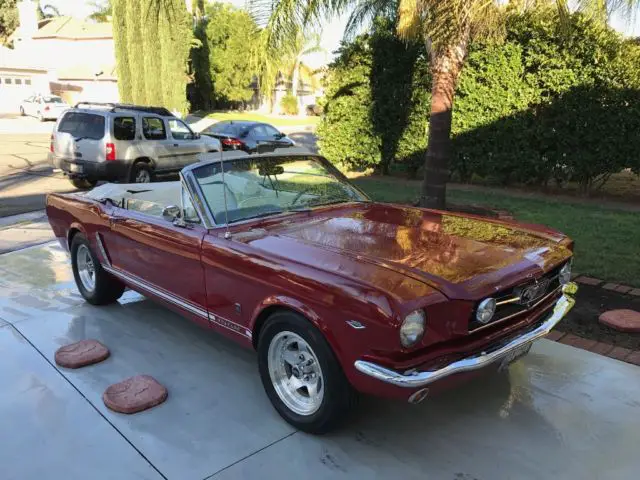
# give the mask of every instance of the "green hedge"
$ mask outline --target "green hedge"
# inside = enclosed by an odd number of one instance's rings
[[[578,14],[571,15],[568,28],[562,28],[553,10],[541,10],[531,13],[506,17],[506,36],[499,42],[473,42],[456,92],[452,130],[454,145],[451,171],[455,179],[467,181],[477,176],[500,184],[519,183],[577,182],[586,190],[596,187],[610,175],[625,168],[640,171],[640,97],[640,47]],[[332,161],[352,169],[373,168],[383,174],[393,168],[414,175],[423,162],[428,133],[429,89],[428,59],[422,44],[409,45],[396,40],[391,23],[378,21],[371,32],[343,45],[328,72],[326,94],[326,114],[318,129],[320,150]]]

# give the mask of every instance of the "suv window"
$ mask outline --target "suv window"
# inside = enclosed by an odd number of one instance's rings
[[[167,121],[173,138],[177,140],[188,140],[193,139],[193,135],[191,131],[182,121],[176,119],[172,119]]]
[[[136,126],[134,117],[115,117],[113,120],[113,128],[114,136],[116,140],[135,140],[135,132]]]
[[[162,140],[167,138],[164,123],[161,118],[155,117],[143,117],[142,123],[143,133],[145,137],[150,140]]]
[[[84,138],[98,140],[104,138],[105,128],[105,118],[99,115],[77,112],[68,112],[63,118],[58,127],[59,132],[69,133],[76,138]]]

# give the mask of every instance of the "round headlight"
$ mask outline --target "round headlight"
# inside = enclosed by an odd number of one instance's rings
[[[405,347],[409,347],[413,345],[421,339],[424,333],[426,316],[422,310],[415,310],[407,315],[404,320],[400,329],[400,336],[401,344]]]
[[[492,318],[495,313],[496,309],[496,300],[493,298],[487,298],[480,303],[477,309],[476,316],[477,321],[483,324],[487,324]]]
[[[560,285],[565,285],[569,283],[571,279],[571,261],[569,261],[562,267],[559,273],[559,279]]]

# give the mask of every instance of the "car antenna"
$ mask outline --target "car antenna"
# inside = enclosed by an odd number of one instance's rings
[[[224,236],[225,239],[231,239],[231,234],[229,228],[228,214],[227,197],[226,190],[227,188],[225,180],[224,168],[223,153],[222,145],[219,152],[220,154],[220,159],[222,176],[223,190],[224,205],[225,213],[225,226],[226,230]]]

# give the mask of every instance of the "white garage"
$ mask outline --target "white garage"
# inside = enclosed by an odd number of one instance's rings
[[[29,66],[22,66],[14,51],[5,47],[0,47],[0,112],[19,112],[19,105],[22,100],[35,93],[40,93],[45,94],[50,93],[48,70],[44,68]]]

